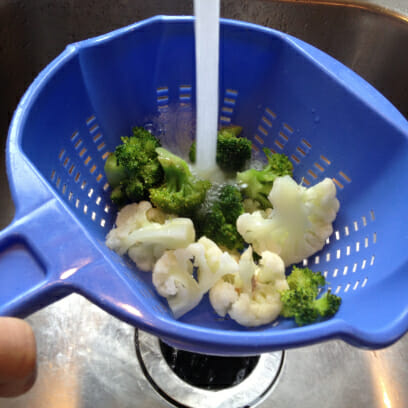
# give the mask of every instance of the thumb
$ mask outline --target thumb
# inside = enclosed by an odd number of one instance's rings
[[[10,397],[17,396],[24,393],[30,389],[34,383],[36,376],[36,347],[35,338],[32,329],[25,321],[18,319],[5,317],[0,319],[0,397]]]

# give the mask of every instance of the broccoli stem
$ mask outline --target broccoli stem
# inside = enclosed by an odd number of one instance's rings
[[[231,126],[226,126],[220,129],[219,134],[229,133],[237,137],[242,133],[243,128],[241,126],[233,125],[229,125]]]
[[[182,159],[176,155],[163,148],[157,148],[156,151],[158,154],[158,159],[164,171],[165,180],[167,187],[171,192],[178,191],[183,191],[184,189],[188,189],[188,185],[191,185],[189,180],[192,176],[189,168],[186,162]]]
[[[111,187],[114,188],[120,185],[120,182],[126,178],[126,172],[123,166],[119,165],[115,154],[111,153],[108,157],[105,163],[105,171],[108,182]]]

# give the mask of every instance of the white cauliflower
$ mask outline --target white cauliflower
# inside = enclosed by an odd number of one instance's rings
[[[178,318],[192,309],[199,303],[205,293],[225,274],[235,274],[238,270],[238,263],[228,252],[224,252],[212,241],[203,236],[200,240],[183,249],[170,250],[165,252],[155,264],[153,270],[153,283],[160,295],[167,298],[170,307],[175,317]],[[195,266],[197,269],[197,280],[194,279],[193,272]]]
[[[211,289],[209,295],[210,301],[217,314],[224,317],[228,313],[230,317],[241,325],[251,327],[267,324],[275,320],[279,315],[282,309],[282,305],[279,292],[289,288],[286,280],[284,263],[278,255],[267,251],[263,252],[258,265],[254,264],[251,246],[242,254],[239,264],[239,269],[238,273],[224,275]]]
[[[191,253],[186,249],[168,250],[161,256],[154,266],[152,275],[153,283],[158,293],[162,296],[166,298],[175,318],[178,318],[192,309],[201,301],[203,294],[199,287],[198,283],[193,276],[193,264],[191,260]]]
[[[204,294],[225,274],[234,273],[238,270],[238,262],[227,252],[223,252],[218,246],[218,245],[211,240],[205,237],[201,237],[197,243],[189,245],[188,249],[194,258],[194,266],[197,267],[197,277],[200,289]]]
[[[242,214],[237,220],[237,229],[247,243],[251,244],[256,252],[260,254],[264,251],[274,252],[282,258],[286,266],[299,262],[322,249],[327,239],[333,232],[332,223],[335,219],[339,208],[339,202],[336,197],[336,188],[332,180],[327,178],[314,186],[309,188],[299,185],[289,176],[276,178],[268,198],[274,208],[266,212],[256,211],[251,214],[247,213]]]
[[[131,259],[135,262],[139,269],[146,271],[151,271],[157,259],[161,257],[165,250],[170,249],[184,248],[195,241],[195,228],[190,218],[179,218],[166,214],[159,210],[152,208],[151,202],[143,201],[139,203],[129,204],[119,211],[116,221],[116,227],[109,232],[106,238],[106,245],[120,255],[128,254]]]

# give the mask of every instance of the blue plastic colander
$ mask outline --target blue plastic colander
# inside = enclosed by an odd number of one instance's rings
[[[115,219],[115,210],[109,199],[109,190],[103,170],[105,159],[118,143],[121,136],[130,134],[132,126],[144,125],[152,129],[164,142],[186,151],[194,135],[195,71],[193,19],[189,17],[156,17],[99,37],[71,45],[42,72],[30,87],[19,104],[10,128],[7,150],[8,173],[17,213],[13,223],[0,234],[0,315],[25,316],[72,292],[80,293],[110,313],[183,349],[223,355],[251,354],[309,344],[332,338],[340,338],[355,345],[375,348],[388,345],[404,334],[408,327],[408,184],[404,177],[408,172],[408,123],[386,99],[349,69],[317,49],[283,33],[246,23],[223,20],[221,26],[220,65],[220,125],[232,123],[243,126],[246,137],[252,138],[255,155],[264,146],[288,154],[295,165],[295,179],[311,186],[326,177],[332,177],[337,186],[341,208],[334,226],[334,232],[324,250],[303,262],[313,269],[324,273],[333,292],[344,298],[338,314],[330,320],[299,328],[288,318],[256,329],[246,329],[227,319],[223,321],[212,310],[207,299],[178,322],[173,318],[165,300],[154,292],[150,273],[138,272],[134,266],[105,247],[104,240]]]

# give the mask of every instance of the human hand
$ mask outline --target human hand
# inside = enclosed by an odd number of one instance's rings
[[[32,329],[25,321],[14,318],[0,317],[0,397],[14,397],[22,394],[29,390],[35,382],[36,374],[36,344],[34,335]]]

